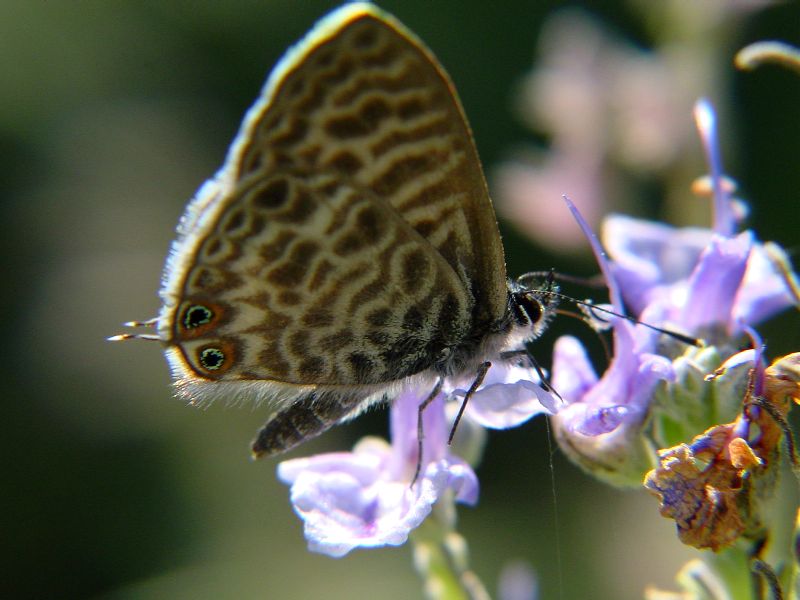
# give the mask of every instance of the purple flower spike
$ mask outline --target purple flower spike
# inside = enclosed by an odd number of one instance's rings
[[[417,394],[406,392],[396,399],[391,409],[392,446],[376,438],[367,438],[358,443],[352,452],[331,453],[284,461],[278,467],[278,477],[291,486],[291,500],[295,510],[304,522],[304,531],[310,550],[336,557],[343,556],[355,548],[404,544],[412,530],[421,524],[431,511],[433,504],[448,490],[452,490],[457,501],[473,504],[478,500],[478,479],[468,464],[448,451],[447,442],[449,427],[444,416],[444,397],[440,396],[428,406],[423,415],[425,438],[421,473],[414,486],[410,485],[417,462],[417,445],[416,430],[417,408],[422,399]]]
[[[695,117],[709,164],[714,195],[714,230],[695,228],[674,228],[666,225],[615,215],[608,217],[603,224],[603,239],[613,260],[611,267],[628,305],[642,320],[653,323],[652,311],[661,313],[670,326],[693,335],[706,335],[708,327],[721,326],[731,336],[741,332],[741,324],[755,324],[792,305],[794,301],[783,277],[775,268],[763,244],[757,242],[753,233],[748,230],[735,236],[736,220],[731,201],[722,182],[723,174],[717,138],[715,113],[709,102],[701,99],[696,105]]]
[[[736,219],[730,201],[722,183],[723,174],[721,154],[718,138],[716,114],[709,100],[702,98],[695,104],[694,113],[696,125],[699,132],[710,171],[714,198],[714,231],[723,236],[729,237],[734,234],[736,226]]]
[[[572,337],[558,339],[554,350],[553,383],[568,405],[559,412],[559,421],[564,430],[590,436],[611,432],[624,422],[637,422],[646,409],[649,396],[659,380],[673,377],[670,360],[651,353],[655,338],[653,331],[635,327],[630,323],[620,318],[612,320],[614,331],[614,357],[606,373],[599,380],[581,345]],[[589,240],[599,266],[606,279],[613,308],[620,313],[623,309],[621,295],[606,255],[595,235],[570,200],[565,195],[564,199],[579,225]]]
[[[606,372],[599,379],[580,343],[572,337],[562,337],[556,343],[553,360],[553,384],[566,403],[554,417],[555,430],[561,448],[577,463],[596,475],[618,485],[637,485],[648,466],[649,457],[641,437],[641,428],[656,386],[660,381],[675,379],[671,360],[653,353],[657,336],[655,332],[642,326],[637,326],[622,318],[611,318],[614,335],[614,356]],[[622,306],[617,285],[605,254],[579,214],[573,210],[576,220],[589,238],[597,261],[606,277],[613,308],[621,313]]]

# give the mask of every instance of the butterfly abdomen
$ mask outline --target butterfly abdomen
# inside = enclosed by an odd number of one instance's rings
[[[301,397],[289,406],[273,416],[258,433],[251,446],[252,453],[255,458],[277,454],[287,451],[309,439],[316,437],[347,416],[361,402],[362,398],[355,398],[351,395],[320,394],[315,391]]]

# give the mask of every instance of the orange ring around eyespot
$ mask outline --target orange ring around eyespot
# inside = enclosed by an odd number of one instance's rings
[[[190,299],[183,302],[176,314],[175,325],[175,338],[178,340],[190,340],[209,336],[228,316],[228,310],[224,305],[199,299],[195,300]],[[200,311],[204,309],[210,313],[208,320],[192,326],[187,326],[188,313],[195,310]]]
[[[220,378],[223,375],[231,368],[236,361],[237,355],[235,344],[227,340],[219,340],[200,346],[193,351],[193,358],[192,365],[202,376],[214,379]],[[214,353],[218,353],[221,363],[215,368],[210,368],[204,365],[203,361],[213,357]]]

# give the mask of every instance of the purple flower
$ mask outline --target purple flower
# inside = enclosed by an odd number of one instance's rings
[[[613,311],[623,313],[622,297],[642,322],[692,335],[713,336],[717,351],[731,345],[731,338],[754,323],[794,303],[783,276],[772,265],[766,250],[749,230],[736,235],[737,217],[723,183],[713,112],[709,103],[701,101],[696,108],[696,117],[711,168],[711,180],[714,193],[714,230],[676,228],[619,216],[608,218],[602,230],[613,261],[609,262],[597,240],[579,214],[575,216],[590,241],[608,285]],[[614,356],[603,377],[598,377],[579,342],[573,338],[561,338],[554,349],[553,384],[567,403],[554,418],[559,444],[575,462],[614,484],[638,484],[652,454],[644,430],[646,418],[653,415],[652,402],[660,381],[675,382],[665,395],[691,396],[695,391],[681,389],[688,370],[704,368],[692,357],[661,356],[656,332],[620,319],[613,320]]]
[[[729,336],[739,333],[743,324],[755,324],[792,305],[794,301],[781,274],[774,267],[763,244],[757,242],[751,230],[736,234],[737,217],[724,186],[720,157],[716,141],[716,123],[713,109],[707,101],[699,101],[694,111],[711,169],[711,181],[714,194],[714,229],[678,228],[617,215],[608,217],[603,224],[603,239],[612,259],[611,268],[629,308],[644,321],[651,322],[654,312],[661,315],[667,325],[696,335],[717,326],[724,329]]]
[[[647,313],[656,310],[664,313],[664,321],[689,333],[698,333],[709,326],[720,325],[731,335],[741,332],[741,323],[756,324],[792,305],[794,301],[780,273],[775,269],[763,245],[755,240],[753,232],[748,231],[729,237],[698,228],[673,228],[666,225],[615,215],[607,218],[603,225],[603,237],[613,261],[611,267],[622,291],[627,306],[645,321],[652,322]]]
[[[557,417],[566,432],[589,436],[596,436],[612,432],[624,423],[639,425],[643,420],[655,386],[662,380],[670,380],[674,377],[671,360],[652,352],[652,332],[618,319],[614,327],[614,356],[608,368],[600,379],[597,375],[578,339],[568,336],[560,337],[555,346],[553,368],[554,375],[553,384],[566,402],[566,406],[560,410]]]
[[[349,452],[332,453],[285,461],[278,466],[278,477],[291,486],[291,501],[296,512],[304,522],[304,529],[310,550],[338,557],[346,554],[356,547],[372,547],[404,544],[412,530],[419,526],[446,492],[452,491],[456,501],[474,505],[478,496],[478,480],[467,462],[453,453],[447,443],[453,418],[445,412],[445,398],[461,400],[472,380],[456,382],[446,381],[443,393],[426,408],[423,414],[424,440],[420,474],[412,488],[411,483],[417,465],[418,447],[417,426],[418,406],[424,399],[417,390],[404,392],[394,401],[390,410],[392,444],[377,438],[364,438]],[[556,398],[538,385],[539,377],[532,368],[497,363],[490,368],[482,385],[471,398],[457,436],[456,445],[460,442],[468,455],[481,446],[481,435],[468,435],[476,426],[468,421],[492,428],[513,427],[542,412],[555,412]]]
[[[588,470],[618,484],[638,483],[648,464],[646,445],[638,438],[655,388],[660,381],[674,379],[671,360],[655,353],[657,332],[615,317],[612,321],[614,341],[613,359],[602,377],[598,377],[581,344],[574,338],[565,335],[556,342],[553,358],[553,384],[566,403],[554,417],[555,431],[561,447],[574,461]],[[596,258],[606,278],[612,309],[622,314],[621,294],[600,244],[572,203],[566,200],[579,224],[589,239]]]
[[[413,392],[404,392],[394,402],[391,409],[391,426],[392,446],[377,438],[366,438],[360,441],[351,452],[332,453],[284,461],[278,467],[278,477],[291,486],[291,501],[297,514],[303,519],[305,534],[310,550],[339,558],[357,547],[372,547],[404,544],[411,531],[422,523],[445,492],[451,489],[457,501],[474,505],[478,496],[478,482],[473,470],[465,461],[450,453],[446,442],[450,426],[445,417],[443,394],[427,407],[423,414],[424,440],[420,475],[412,488],[411,483],[417,463],[417,410],[422,398]]]

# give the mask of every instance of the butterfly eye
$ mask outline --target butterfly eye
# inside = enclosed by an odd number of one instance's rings
[[[521,325],[528,325],[533,326],[537,325],[542,318],[545,311],[540,300],[528,293],[519,293],[514,294],[515,306],[515,310],[517,322]]]
[[[208,347],[201,350],[198,355],[198,359],[201,366],[208,371],[216,371],[221,369],[225,365],[226,355],[224,351],[219,348],[213,347]]]
[[[213,320],[215,315],[213,311],[207,307],[202,305],[191,305],[186,310],[182,321],[185,328],[188,329],[193,329],[209,323]]]

